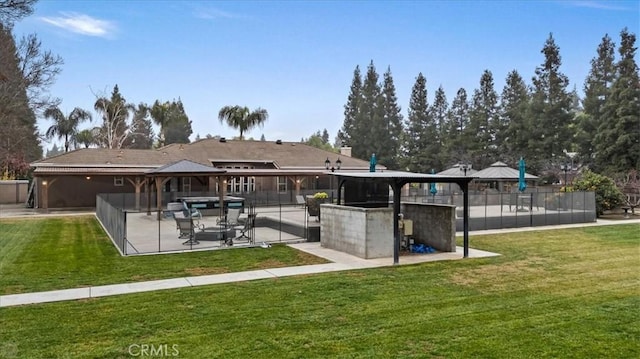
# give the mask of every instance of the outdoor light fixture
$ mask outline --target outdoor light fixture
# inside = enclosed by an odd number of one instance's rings
[[[89,180],[92,178],[90,176],[86,176],[86,179]]]
[[[47,186],[48,182],[45,180],[41,182],[43,183],[42,184],[43,186]]]
[[[334,167],[328,157],[325,161],[325,169],[327,170],[331,170],[331,172],[334,172],[336,170],[340,170],[342,162],[339,157],[335,162],[335,166]]]
[[[463,164],[459,164],[459,167],[460,171],[463,171],[465,177],[467,175],[467,171],[470,171],[472,168],[472,164],[469,164],[465,163]]]
[[[565,163],[560,165],[560,169],[564,172],[564,192],[567,192],[567,184],[568,186],[567,178],[567,174],[569,171],[573,171],[574,169],[572,163],[570,166],[566,161]]]

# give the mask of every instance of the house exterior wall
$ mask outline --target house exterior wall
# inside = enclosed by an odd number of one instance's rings
[[[393,208],[365,208],[327,204],[321,204],[321,246],[328,248],[345,252],[365,259],[387,257],[393,255],[393,245],[394,241],[392,220],[393,214]]]
[[[42,181],[47,181],[48,191],[48,208],[83,207],[96,207],[96,195],[99,193],[131,193],[136,191],[131,183],[123,178],[122,186],[114,186],[114,175],[108,176],[92,176],[88,179],[84,176],[56,176],[44,177],[40,179],[37,191],[38,195],[38,206],[42,208],[44,201],[44,192]]]

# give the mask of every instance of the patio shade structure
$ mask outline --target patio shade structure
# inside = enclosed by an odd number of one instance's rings
[[[146,176],[154,180],[156,189],[158,216],[162,208],[162,187],[166,182],[172,178],[177,177],[207,176],[217,176],[218,178],[220,191],[221,211],[224,211],[224,192],[227,187],[222,185],[221,176],[227,172],[226,170],[212,167],[188,160],[183,159],[146,172]],[[150,214],[150,199],[148,202],[147,214]],[[151,191],[148,191],[148,195],[150,196]]]
[[[469,237],[468,233],[469,211],[468,185],[475,177],[446,176],[397,171],[384,171],[382,172],[335,172],[327,174],[338,177],[338,204],[341,204],[341,189],[345,182],[350,181],[365,183],[380,183],[390,185],[393,191],[394,255],[394,265],[399,263],[400,234],[398,221],[400,212],[401,192],[401,188],[408,183],[455,183],[459,185],[463,192],[463,217],[464,257],[467,258],[469,254]]]

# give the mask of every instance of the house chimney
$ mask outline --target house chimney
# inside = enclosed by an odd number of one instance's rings
[[[343,156],[347,157],[351,157],[352,155],[352,147],[344,146],[340,148],[340,154]]]

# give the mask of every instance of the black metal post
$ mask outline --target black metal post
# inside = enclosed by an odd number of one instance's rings
[[[393,220],[394,242],[394,260],[393,264],[398,266],[399,262],[400,235],[399,230],[399,222],[401,195],[401,190],[402,184],[395,182],[392,185],[394,199],[393,204]]]
[[[463,257],[468,259],[469,253],[469,207],[468,186],[468,182],[461,183],[461,188],[463,192],[463,239],[464,253]]]

